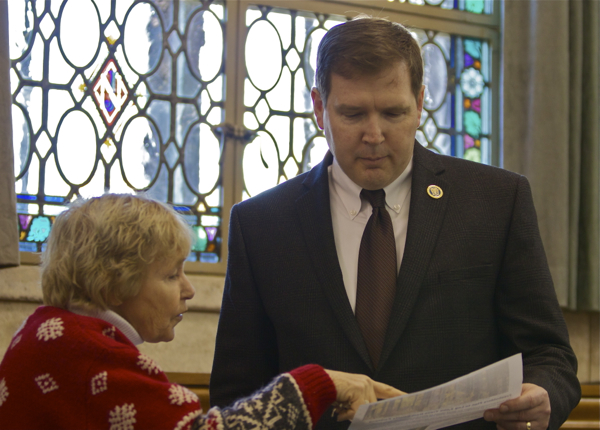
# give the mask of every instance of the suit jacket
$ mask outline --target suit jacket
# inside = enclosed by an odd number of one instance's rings
[[[331,153],[314,169],[233,207],[230,222],[228,266],[211,380],[211,405],[224,406],[268,383],[275,375],[307,363],[318,363],[326,368],[364,374],[410,393],[454,379],[518,352],[523,353],[524,381],[540,385],[549,392],[552,411],[550,428],[558,428],[579,401],[580,388],[576,375],[577,361],[570,346],[566,326],[556,298],[539,232],[529,184],[525,177],[501,169],[433,153],[416,142],[413,159],[412,190],[405,251],[399,271],[397,289],[379,365],[375,370],[347,297],[335,247],[329,200],[328,166],[332,161]],[[336,424],[326,413],[316,428],[346,428],[348,423]],[[432,183],[443,189],[443,197],[434,200],[425,191]],[[492,423],[476,420],[461,428],[496,428]]]

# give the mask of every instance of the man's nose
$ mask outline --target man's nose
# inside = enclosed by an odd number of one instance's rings
[[[373,117],[369,117],[365,123],[365,128],[363,134],[363,142],[370,145],[377,145],[381,144],[384,140],[383,130],[381,126],[380,121],[376,116],[371,116]]]

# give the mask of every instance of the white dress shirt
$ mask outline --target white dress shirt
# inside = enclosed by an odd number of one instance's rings
[[[372,212],[372,208],[369,202],[361,200],[360,195],[362,188],[356,184],[344,173],[335,157],[328,169],[331,212],[336,249],[345,287],[351,307],[355,311],[357,284],[358,259],[360,244],[364,230]],[[396,243],[397,265],[398,271],[403,257],[406,238],[410,201],[413,163],[411,159],[404,172],[394,181],[384,189],[386,196],[386,208],[391,217]]]

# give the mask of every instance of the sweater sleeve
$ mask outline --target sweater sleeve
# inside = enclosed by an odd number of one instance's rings
[[[276,377],[268,386],[256,392],[250,397],[237,401],[231,407],[221,408],[215,407],[210,409],[206,415],[198,417],[192,428],[198,430],[222,430],[238,428],[241,422],[250,428],[279,430],[298,429],[312,429],[323,413],[336,399],[336,392],[334,384],[322,367],[315,365],[306,365]]]

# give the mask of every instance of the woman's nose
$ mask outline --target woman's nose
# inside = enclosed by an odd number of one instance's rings
[[[183,276],[183,284],[182,289],[181,296],[183,300],[188,300],[192,299],[195,295],[195,289],[185,274]]]

